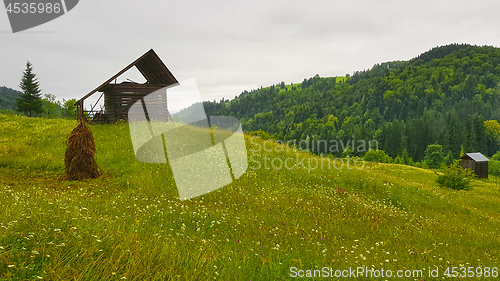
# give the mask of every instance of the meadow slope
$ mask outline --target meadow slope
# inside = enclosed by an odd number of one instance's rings
[[[90,126],[96,139],[97,153],[96,160],[103,172],[102,178],[81,182],[64,180],[65,139],[76,125],[75,121],[0,115],[0,280],[263,280],[290,279],[290,268],[307,269],[363,267],[389,270],[410,269],[444,268],[453,266],[500,267],[500,188],[495,177],[485,180],[475,180],[471,191],[453,191],[435,185],[436,172],[403,165],[369,163],[362,169],[319,169],[309,170],[302,168],[258,169],[255,160],[244,175],[233,183],[209,194],[188,201],[180,201],[169,166],[141,163],[134,158],[127,123]],[[296,158],[317,161],[317,156],[291,150],[281,152],[278,144],[267,144],[272,152],[258,151],[264,141],[247,137],[247,147],[254,160]],[[425,276],[406,280],[433,280]]]

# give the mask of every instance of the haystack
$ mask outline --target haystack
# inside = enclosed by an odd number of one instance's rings
[[[94,157],[96,150],[93,134],[85,121],[80,121],[75,129],[74,128],[67,140],[67,149],[65,155],[65,159],[66,175],[69,180],[81,180],[85,179],[96,178],[100,176],[99,169],[95,161]]]

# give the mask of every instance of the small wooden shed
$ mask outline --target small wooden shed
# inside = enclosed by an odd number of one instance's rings
[[[462,168],[466,168],[472,170],[473,170],[477,177],[482,178],[488,178],[488,165],[489,159],[482,154],[478,152],[476,153],[467,153],[463,155],[460,159],[459,163]]]
[[[92,121],[99,122],[114,122],[127,119],[128,109],[137,101],[147,95],[167,86],[178,84],[178,82],[152,48],[143,55],[113,76],[106,81],[101,85],[77,101],[75,105],[78,107],[79,119],[86,115],[92,117]],[[124,82],[120,83],[116,83],[116,79],[134,66],[135,66],[147,81],[146,83]],[[97,92],[103,92],[95,104],[89,111],[84,111],[84,100]],[[104,95],[104,111],[100,110],[94,110],[95,105],[100,101]],[[162,95],[157,95],[158,103],[162,103],[166,105],[166,96]]]

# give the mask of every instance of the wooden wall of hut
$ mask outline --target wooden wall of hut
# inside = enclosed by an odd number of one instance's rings
[[[488,162],[475,162],[474,160],[470,159],[461,159],[459,163],[459,165],[463,168],[469,169],[473,171],[474,171],[475,175],[480,178],[488,178]]]
[[[105,113],[108,119],[108,122],[113,123],[122,120],[128,120],[128,111],[133,104],[145,96],[162,88],[162,86],[155,85],[133,84],[113,84],[108,86],[104,93],[104,97]],[[158,93],[148,99],[150,102],[150,106],[153,112],[159,112],[164,115],[167,111],[166,100],[166,95],[164,91]]]
[[[104,92],[104,99],[105,113],[108,120],[108,122],[113,123],[117,121],[116,116],[116,107],[114,93],[113,88],[109,90]]]

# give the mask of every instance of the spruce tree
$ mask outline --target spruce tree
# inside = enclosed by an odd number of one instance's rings
[[[445,151],[451,151],[454,159],[458,159],[461,149],[461,145],[463,141],[463,129],[459,117],[454,107],[447,117],[447,124],[444,130],[444,138],[443,142],[445,147],[443,147]]]
[[[42,100],[39,87],[39,83],[33,70],[32,64],[27,60],[26,68],[23,73],[23,75],[19,86],[23,91],[23,95],[22,93],[16,102],[17,107],[17,111],[21,112],[28,113],[31,118],[32,113],[42,113]]]

